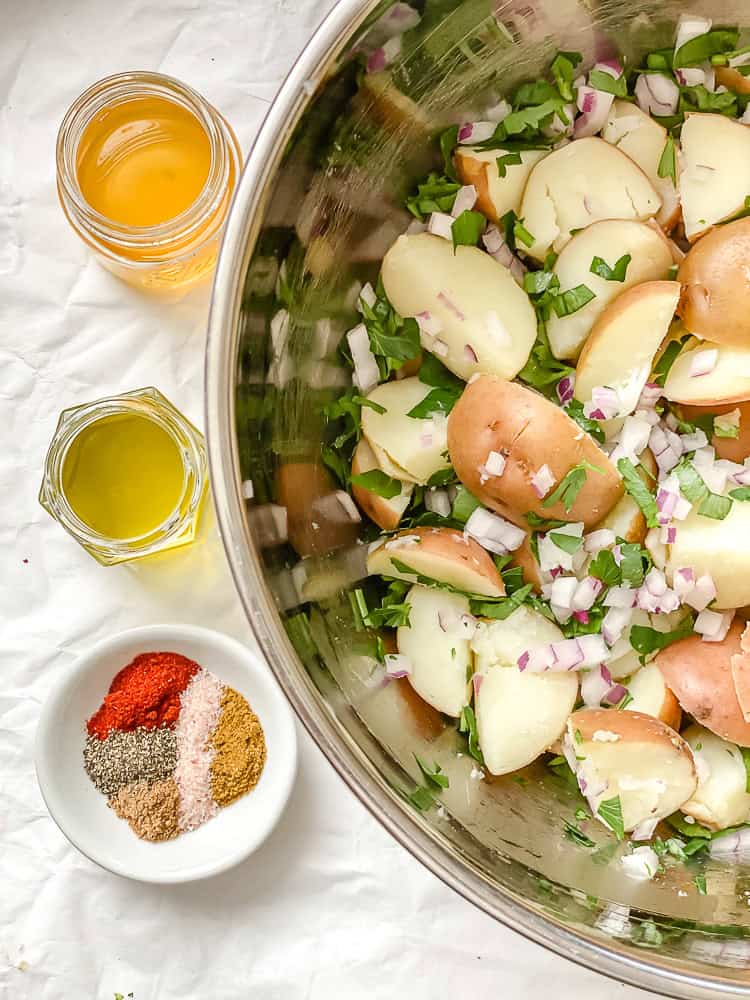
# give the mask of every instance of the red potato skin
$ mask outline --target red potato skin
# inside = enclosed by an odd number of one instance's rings
[[[734,620],[724,641],[716,643],[706,643],[697,635],[680,640],[661,651],[655,659],[668,686],[676,696],[683,710],[693,716],[697,722],[724,739],[742,746],[750,746],[750,723],[746,722],[738,701],[732,673],[732,658],[743,654],[741,638],[746,623]]]
[[[359,507],[377,526],[386,531],[391,531],[397,528],[400,519],[382,498],[361,486],[352,483],[351,489],[353,497]],[[360,447],[355,450],[352,462],[352,475],[356,476],[364,471],[363,464],[360,459]]]
[[[354,522],[324,520],[324,515],[314,509],[314,504],[317,499],[336,491],[337,487],[332,478],[323,466],[312,462],[291,462],[280,467],[276,475],[275,492],[278,504],[287,507],[288,540],[300,557],[325,553],[334,549],[354,544],[358,535],[359,525]]]
[[[663,744],[665,740],[671,742],[675,749],[688,754],[692,760],[692,753],[686,741],[681,738],[678,733],[664,722],[651,715],[634,711],[617,712],[610,709],[592,709],[582,708],[570,715],[568,726],[571,731],[579,731],[584,741],[591,741],[595,732],[602,730],[615,733],[625,740],[632,740],[637,742]]]
[[[445,723],[439,711],[434,708],[421,698],[411,685],[408,678],[396,678],[389,682],[393,685],[406,711],[414,722],[418,735],[427,740],[431,741],[437,738],[445,728]],[[398,653],[398,649],[395,632],[390,630],[382,634],[384,650],[388,653]]]
[[[750,78],[746,77],[735,68],[727,66],[715,66],[715,72],[716,84],[724,86],[729,90],[739,94],[750,94]]]
[[[523,576],[524,584],[530,584],[537,592],[541,592],[542,583],[540,567],[531,548],[530,537],[527,535],[519,548],[512,553],[511,564],[521,568]]]
[[[472,538],[465,538],[462,532],[452,528],[422,526],[403,530],[393,536],[392,540],[402,537],[419,536],[422,551],[430,551],[437,555],[447,557],[454,561],[469,564],[473,563],[472,571],[480,574],[497,587],[501,596],[505,594],[504,582],[494,562],[488,552]],[[392,554],[408,564],[408,554],[397,548]]]
[[[723,403],[710,406],[694,406],[685,404],[680,407],[680,412],[685,420],[690,421],[707,414],[722,415],[730,412],[736,409],[740,410],[739,434],[737,438],[725,438],[713,436],[711,442],[718,458],[724,459],[742,464],[746,457],[750,455],[750,401],[736,403]]]
[[[740,708],[746,722],[750,721],[750,626],[746,626],[740,639],[741,651],[731,656],[731,672],[734,686]]]
[[[539,394],[521,385],[483,374],[466,388],[450,414],[448,425],[448,450],[458,478],[483,505],[522,527],[528,527],[524,514],[531,511],[545,518],[583,522],[587,531],[601,520],[623,494],[623,484],[618,472],[601,449],[563,410]],[[547,464],[557,484],[577,464],[584,461],[603,470],[603,474],[590,471],[569,512],[560,501],[545,508],[531,485],[532,478],[543,464]],[[505,454],[507,461],[503,475],[481,483],[479,470],[492,450]]]
[[[489,186],[487,178],[487,168],[494,165],[476,160],[469,152],[463,153],[459,148],[454,157],[454,164],[459,177],[463,185],[474,185],[477,193],[476,209],[486,216],[491,221],[496,223],[498,219],[497,212],[489,194]]]

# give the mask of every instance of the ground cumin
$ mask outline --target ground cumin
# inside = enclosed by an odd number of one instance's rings
[[[125,819],[139,838],[154,842],[169,840],[177,837],[180,832],[178,822],[179,792],[173,778],[148,783],[143,779],[122,787],[116,794],[110,796],[108,801],[110,806],[120,818]]]
[[[259,721],[244,697],[232,688],[226,688],[222,698],[219,721],[210,741],[215,753],[211,768],[213,800],[220,806],[226,806],[250,790],[259,780],[266,758],[266,748],[263,730]]]

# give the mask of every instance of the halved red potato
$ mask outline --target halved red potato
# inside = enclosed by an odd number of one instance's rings
[[[685,116],[681,132],[682,155],[678,182],[682,206],[682,214],[686,237],[692,243],[714,225],[730,217],[744,207],[744,200],[750,190],[750,129],[737,121],[720,114],[692,113]]]
[[[529,174],[534,165],[547,154],[547,150],[530,150],[520,152],[520,164],[505,164],[505,177],[500,177],[497,165],[497,159],[508,152],[500,148],[489,150],[475,149],[469,146],[458,146],[454,155],[454,164],[458,175],[463,184],[475,186],[477,193],[476,208],[495,223],[509,211],[519,212],[522,196]]]
[[[614,145],[633,160],[644,172],[661,199],[662,205],[655,219],[667,232],[676,225],[680,215],[679,196],[671,177],[659,177],[658,169],[667,139],[667,130],[633,103],[617,99],[611,106],[606,123],[600,137]]]
[[[391,680],[388,686],[394,690],[400,707],[408,716],[409,721],[414,724],[417,734],[428,741],[434,740],[444,731],[446,724],[441,714],[424,700],[420,696],[405,677]],[[398,653],[398,649],[395,632],[388,630],[383,633],[382,638],[384,651],[388,653]]]
[[[381,528],[386,531],[394,530],[398,525],[410,501],[413,490],[412,484],[403,482],[401,486],[401,493],[390,499],[381,496],[353,483],[352,493],[360,508]],[[366,439],[361,438],[353,455],[351,472],[353,476],[380,469],[375,454]]]
[[[661,344],[667,335],[679,300],[681,287],[677,281],[650,281],[632,287],[621,294],[603,311],[595,323],[581,352],[576,369],[575,396],[583,402],[589,401],[595,388],[605,386],[617,390],[620,401],[620,416],[624,416],[634,411],[652,368],[653,362]]]
[[[710,232],[691,248],[680,264],[677,277],[683,286],[679,312],[686,329],[707,339],[731,346],[750,348],[750,276],[747,272],[746,262],[750,256],[750,218],[743,218],[719,227]],[[750,130],[744,125],[740,127],[750,134]]]
[[[624,492],[619,474],[602,450],[564,411],[541,395],[519,384],[483,375],[467,386],[451,412],[448,423],[448,447],[458,478],[481,503],[520,525],[526,526],[525,514],[530,511],[546,518],[583,522],[587,529],[603,519]],[[581,489],[568,511],[560,501],[546,507],[532,485],[532,479],[542,466],[547,465],[556,485],[581,461],[597,467],[601,472],[588,471]],[[486,479],[483,471],[488,455],[494,451],[507,456],[502,476]]]
[[[714,66],[716,84],[726,87],[727,89],[739,94],[750,94],[750,78],[744,75],[738,70],[729,66]]]
[[[555,673],[533,673],[519,671],[516,661],[524,650],[560,640],[563,636],[558,627],[537,612],[522,605],[505,620],[481,623],[472,643],[475,654],[475,669],[479,677],[475,703],[479,741],[487,768],[494,775],[509,773],[530,763],[559,739],[578,694],[578,677],[575,672]]]
[[[276,474],[275,493],[279,504],[287,509],[288,541],[301,557],[328,552],[355,543],[360,526],[344,505],[337,500],[338,489],[326,467],[314,462],[292,462],[280,466]]]
[[[573,236],[561,252],[553,268],[559,280],[561,290],[567,290],[584,283],[594,294],[594,298],[581,308],[567,316],[559,317],[553,312],[546,324],[546,328],[552,352],[557,358],[576,359],[593,325],[611,301],[629,287],[648,281],[663,279],[672,265],[672,254],[669,241],[655,225],[627,219],[605,219],[588,226]],[[591,272],[591,264],[595,256],[602,258],[611,268],[623,255],[631,255],[623,282],[607,280]]]
[[[607,661],[606,665],[613,679],[628,684],[643,667],[636,651],[629,643],[630,627],[624,630],[621,638],[612,650],[612,658]],[[665,633],[675,630],[685,616],[685,611],[680,610],[667,614],[657,614],[651,615],[637,608],[632,615],[631,625],[642,626],[652,628],[656,631]]]
[[[535,239],[527,253],[542,262],[550,249],[560,252],[570,239],[574,230],[581,229],[603,219],[632,219],[643,220],[655,216],[661,208],[661,200],[643,171],[624,153],[598,137],[586,137],[559,147],[534,166],[529,177],[521,204],[521,214],[526,228]]]
[[[440,712],[457,718],[470,700],[470,680],[473,659],[470,644],[471,631],[466,624],[469,613],[469,600],[463,596],[446,591],[417,585],[411,588],[405,600],[410,604],[409,626],[400,626],[397,631],[398,648],[411,662],[411,671],[407,679],[421,697]]]
[[[427,233],[400,236],[383,259],[381,275],[386,293],[395,310],[402,316],[414,317],[427,312],[431,321],[440,327],[434,338],[434,352],[445,366],[463,379],[467,379],[477,372],[487,372],[509,379],[515,377],[527,361],[536,337],[536,316],[529,299],[505,267],[477,247],[459,246],[454,249],[450,241]],[[425,345],[431,349],[428,336]]]
[[[372,447],[379,465],[388,475],[394,475],[383,462],[382,452],[417,482],[424,485],[435,472],[450,467],[444,456],[447,445],[447,423],[444,413],[437,412],[428,418],[411,417],[407,414],[427,396],[432,388],[415,377],[380,384],[368,394],[368,399],[385,409],[382,413],[370,407],[362,407],[362,432]]]
[[[594,530],[607,529],[612,530],[617,537],[622,538],[627,542],[637,542],[642,545],[647,533],[647,527],[645,517],[635,500],[628,494],[624,494],[595,528]],[[650,449],[645,449],[639,457],[640,463],[638,470],[640,477],[651,491],[657,476],[657,468],[655,460]]]
[[[743,502],[734,502],[727,516],[721,521],[701,515],[694,507],[677,528],[675,543],[667,547],[667,573],[671,580],[676,570],[687,567],[692,568],[697,577],[706,573],[712,577],[717,593],[713,607],[718,610],[732,609],[750,604],[750,547],[747,542],[750,537],[750,504]]]
[[[721,737],[740,746],[750,746],[750,723],[746,722],[738,701],[732,675],[732,657],[742,653],[740,638],[746,623],[734,620],[724,640],[707,644],[697,635],[677,641],[659,652],[655,661],[664,675],[665,681],[676,696],[683,710],[693,716],[696,721]]]
[[[370,575],[379,575],[416,582],[417,575],[448,584],[463,592],[491,597],[503,596],[505,592],[503,581],[490,555],[473,539],[464,537],[463,533],[452,528],[419,527],[399,532],[389,539],[375,543],[367,556],[367,568]],[[398,569],[393,563],[394,558],[398,563],[409,567],[413,572]]]
[[[574,768],[581,788],[588,799],[595,816],[605,825],[609,825],[599,811],[607,801],[619,797],[624,828],[626,833],[647,822],[662,819],[681,807],[695,792],[697,782],[694,761],[688,744],[672,729],[654,717],[643,713],[602,709],[582,709],[573,713],[568,721],[564,743],[566,757]]]
[[[731,656],[731,671],[733,683],[739,706],[745,721],[750,723],[750,627],[746,626],[740,638],[740,652]]]
[[[541,569],[537,560],[531,547],[530,537],[527,535],[520,546],[511,555],[511,564],[521,568],[523,576],[524,584],[531,584],[536,591],[540,592],[542,585]]]
[[[670,401],[709,407],[715,404],[734,403],[750,399],[750,345],[743,347],[704,341],[694,346],[688,345],[676,358],[665,380],[664,394]],[[698,376],[691,375],[691,369],[694,363],[700,367],[702,358],[696,358],[702,351],[717,351],[715,366],[706,374]]]
[[[750,454],[750,402],[745,401],[737,403],[726,403],[708,407],[701,407],[685,405],[680,408],[684,420],[691,421],[706,414],[723,415],[738,409],[740,414],[739,421],[738,436],[734,438],[721,437],[714,434],[710,443],[714,447],[717,458],[724,459],[742,464]]]
[[[632,700],[625,709],[654,716],[678,732],[682,715],[679,703],[671,690],[667,687],[662,673],[656,664],[652,662],[643,666],[632,678],[627,687]]]
[[[712,830],[720,830],[746,822],[750,813],[750,794],[746,792],[747,774],[742,754],[736,745],[726,741],[699,725],[693,723],[682,735],[690,746],[695,760],[698,779],[697,789],[691,798],[681,806],[681,811]]]

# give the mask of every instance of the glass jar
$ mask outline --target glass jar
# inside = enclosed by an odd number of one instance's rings
[[[58,133],[56,154],[57,186],[62,207],[74,230],[92,248],[103,265],[130,284],[154,291],[169,291],[183,288],[207,276],[213,270],[223,229],[242,164],[239,144],[231,128],[219,112],[193,89],[171,77],[151,72],[130,72],[110,76],[92,85],[69,108]],[[172,103],[195,118],[207,137],[210,157],[205,184],[191,205],[173,217],[154,225],[128,225],[113,220],[94,208],[85,198],[79,182],[79,157],[82,140],[105,114],[114,113],[128,102],[150,100]]]
[[[208,482],[204,436],[155,388],[148,387],[68,409],[62,412],[46,458],[39,502],[64,529],[104,566],[136,559],[187,544],[195,538]],[[176,501],[167,516],[147,530],[131,537],[110,537],[93,527],[74,508],[66,488],[66,462],[75,443],[80,442],[82,433],[100,421],[123,415],[145,417],[166,434],[174,446],[182,467],[182,480],[175,491]]]

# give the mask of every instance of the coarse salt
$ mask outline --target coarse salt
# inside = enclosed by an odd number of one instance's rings
[[[213,798],[211,768],[215,752],[209,744],[209,740],[219,720],[224,686],[216,676],[205,670],[201,670],[194,676],[182,695],[180,713],[176,724],[177,760],[174,777],[180,795],[179,812],[179,827],[182,832],[193,830],[216,814],[218,807]]]

